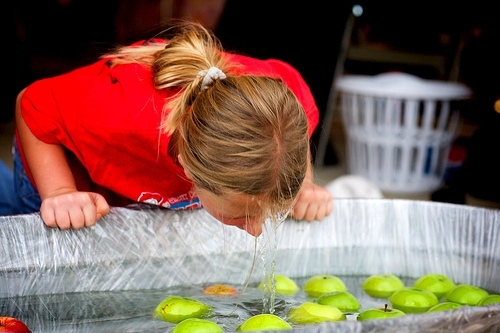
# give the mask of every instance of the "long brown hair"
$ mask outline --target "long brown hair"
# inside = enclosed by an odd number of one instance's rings
[[[209,30],[194,22],[178,22],[172,28],[175,32],[165,45],[147,46],[121,49],[115,55],[115,64],[135,62],[150,66],[154,74],[154,82],[157,89],[172,89],[178,93],[166,103],[161,128],[161,132],[177,137],[177,149],[195,185],[217,195],[246,194],[259,197],[265,203],[271,215],[291,207],[305,177],[308,160],[309,143],[307,118],[301,105],[291,90],[280,79],[254,75],[235,75],[232,69],[238,64],[232,64],[227,61],[219,41]],[[216,66],[226,77],[212,80],[206,89],[202,89],[201,84],[203,77],[200,72]]]

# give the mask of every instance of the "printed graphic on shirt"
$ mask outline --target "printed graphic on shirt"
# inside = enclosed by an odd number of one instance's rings
[[[184,194],[178,197],[174,198],[170,198],[166,199],[162,195],[158,193],[146,192],[142,192],[137,201],[139,202],[156,205],[166,208],[174,210],[178,210],[195,209],[202,207],[200,202],[198,198],[187,194]]]

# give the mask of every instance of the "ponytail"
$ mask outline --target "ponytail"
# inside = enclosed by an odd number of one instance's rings
[[[177,150],[182,158],[184,167],[189,173],[195,186],[219,195],[244,194],[256,196],[269,207],[269,214],[281,212],[291,207],[302,185],[307,169],[309,148],[308,123],[304,110],[294,94],[280,79],[254,75],[235,75],[235,64],[227,63],[220,43],[213,33],[197,23],[185,22],[175,27],[175,33],[165,45],[123,49],[118,52],[117,63],[136,62],[151,66],[156,88],[160,90],[169,89],[174,93],[166,102],[160,128],[163,134],[171,135]]]

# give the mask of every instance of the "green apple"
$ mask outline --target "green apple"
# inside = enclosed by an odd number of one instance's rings
[[[290,322],[297,324],[313,324],[330,321],[339,321],[346,320],[346,315],[341,311],[337,308],[332,306],[319,304],[312,302],[304,302],[297,307],[291,308],[288,313],[286,318]]]
[[[375,298],[386,298],[390,296],[393,292],[404,287],[406,287],[400,278],[393,274],[376,274],[368,277],[364,280],[362,284],[362,288],[366,294]]]
[[[478,305],[481,300],[489,294],[486,290],[473,285],[467,284],[459,284],[453,288],[444,296],[447,301],[455,302],[464,305],[474,306]]]
[[[321,295],[317,300],[318,305],[319,304],[333,306],[337,308],[341,311],[345,313],[349,313],[358,311],[361,307],[360,303],[355,296],[347,291],[340,291],[338,292],[334,292]]]
[[[182,321],[175,326],[169,333],[222,333],[225,331],[216,323],[208,320],[196,318],[189,318]]]
[[[157,318],[172,323],[178,323],[187,318],[199,318],[208,313],[212,310],[211,306],[204,303],[193,298],[177,296],[170,296],[161,301],[152,314]]]
[[[439,303],[439,300],[435,294],[429,291],[413,287],[406,287],[401,289],[400,289],[391,294],[388,299],[391,303],[393,308],[398,309],[408,314],[411,313],[422,313],[428,311],[432,307]]]
[[[284,275],[279,274],[275,274],[275,289],[276,293],[284,295],[292,296],[297,293],[300,289],[296,283],[295,281],[294,281],[290,278]],[[263,281],[259,284],[258,288],[263,290],[265,287],[265,282]]]
[[[445,301],[446,302],[439,303],[429,309],[427,312],[434,312],[452,310],[457,309],[462,307],[464,305],[462,305],[458,303]]]
[[[388,319],[402,316],[406,315],[403,311],[396,309],[390,309],[386,303],[384,308],[370,308],[363,311],[357,316],[357,320],[360,321],[372,320],[377,319]]]
[[[304,292],[308,295],[312,297],[318,297],[324,294],[339,291],[347,291],[347,288],[345,284],[339,277],[332,275],[325,275],[316,275],[311,277],[304,283],[303,288]]]
[[[484,297],[479,301],[478,305],[481,306],[486,306],[492,304],[499,304],[500,302],[500,294],[491,294]]]
[[[236,331],[247,331],[276,330],[291,330],[292,326],[287,322],[281,318],[273,314],[260,314],[251,317],[244,321],[241,325],[237,327]]]
[[[439,299],[446,295],[446,293],[452,289],[455,285],[454,281],[448,277],[443,274],[431,273],[422,276],[416,280],[413,286],[417,288],[427,290],[433,292]]]

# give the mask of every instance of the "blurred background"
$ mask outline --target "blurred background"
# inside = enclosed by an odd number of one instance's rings
[[[287,61],[299,70],[309,85],[324,119],[335,71],[341,69],[343,73],[376,74],[389,71],[403,71],[426,79],[451,80],[464,83],[473,90],[474,96],[461,110],[462,124],[452,151],[460,170],[452,179],[448,179],[442,191],[426,194],[426,199],[449,202],[465,203],[464,194],[490,202],[500,202],[500,177],[496,171],[500,169],[495,157],[500,134],[500,115],[495,110],[495,102],[500,95],[498,80],[500,70],[496,55],[499,32],[495,9],[484,0],[469,2],[435,1],[401,2],[383,0],[375,1],[337,1],[333,2],[314,0],[304,2],[277,0],[16,0],[5,1],[0,31],[3,35],[4,84],[0,98],[0,143],[7,152],[12,142],[14,103],[17,93],[34,80],[55,75],[92,62],[99,56],[117,45],[126,44],[154,36],[166,28],[166,21],[171,18],[191,18],[199,21],[215,32],[227,49],[259,58],[277,58]],[[330,125],[332,130],[322,165],[336,173],[327,175],[325,181],[345,172],[343,161],[343,131],[341,121],[337,116]],[[349,30],[348,49],[345,58],[339,59],[344,33],[354,5],[361,5],[362,13],[356,17]],[[317,146],[323,123],[313,136],[313,147]],[[0,157],[10,164],[9,156],[4,153]]]

